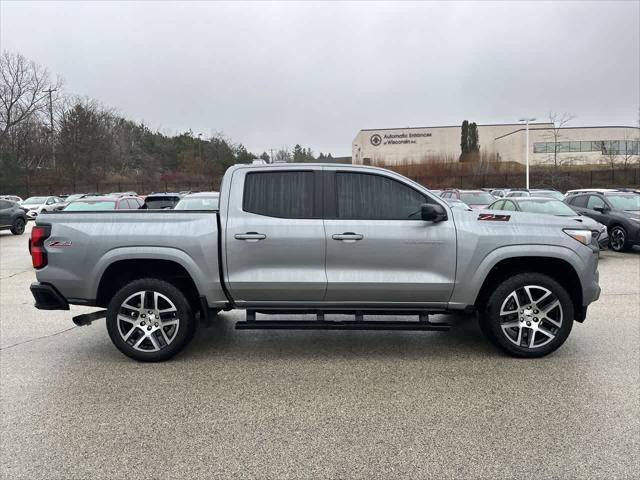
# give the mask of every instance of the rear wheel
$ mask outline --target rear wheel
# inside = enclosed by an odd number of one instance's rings
[[[523,273],[504,280],[494,291],[489,298],[484,313],[481,318],[483,332],[492,343],[511,355],[521,357],[539,357],[549,354],[561,346],[567,338],[572,328],[574,315],[572,302],[566,290],[557,282],[547,275],[536,273]]]
[[[11,229],[12,234],[16,235],[20,235],[24,233],[25,229],[26,221],[22,218],[17,218],[14,222]]]
[[[133,281],[118,291],[109,304],[106,321],[108,333],[115,346],[124,354],[139,361],[151,362],[167,360],[177,354],[191,341],[195,328],[195,321],[191,307],[184,294],[172,284],[158,279],[148,278]]]
[[[609,244],[612,250],[619,252],[622,252],[628,249],[627,236],[626,230],[620,226],[616,226],[612,228],[609,237]]]

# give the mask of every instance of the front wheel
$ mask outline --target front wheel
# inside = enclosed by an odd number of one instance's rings
[[[24,233],[25,229],[26,221],[22,218],[17,218],[14,222],[11,229],[12,234],[17,235],[21,235]]]
[[[612,250],[618,252],[622,252],[628,249],[627,239],[627,235],[625,229],[620,226],[614,226],[610,233],[609,240],[609,244]]]
[[[483,332],[494,345],[513,356],[530,358],[544,356],[554,351],[564,343],[572,329],[574,312],[572,302],[566,290],[557,282],[547,275],[536,273],[522,273],[504,280],[494,291],[489,298],[481,319]]]
[[[170,283],[155,278],[147,278],[132,281],[119,290],[114,296],[108,306],[106,324],[109,335],[115,346],[124,354],[138,361],[153,362],[166,360],[177,354],[191,341],[195,328],[195,321],[191,307],[183,292]]]

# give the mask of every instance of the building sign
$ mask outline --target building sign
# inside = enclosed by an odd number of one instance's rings
[[[385,134],[382,136],[378,134],[374,134],[370,137],[370,141],[373,146],[388,145],[411,144],[416,144],[418,139],[432,137],[432,133],[421,133],[417,132],[415,133],[412,132],[408,133],[393,133]]]

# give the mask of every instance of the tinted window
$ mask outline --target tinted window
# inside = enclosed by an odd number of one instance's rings
[[[586,208],[587,200],[587,196],[583,195],[580,196],[570,197],[568,201],[569,204],[578,207],[582,208]]]
[[[171,209],[177,204],[181,197],[165,196],[161,196],[159,197],[147,197],[145,202],[148,209]]]
[[[7,201],[1,200],[0,201],[0,209],[7,209],[12,207],[13,205],[12,203]]]
[[[596,207],[604,207],[605,205],[604,201],[599,197],[595,195],[590,195],[587,204],[587,208],[592,210]]]
[[[504,200],[499,200],[501,201],[498,201],[489,206],[488,208],[494,210],[501,210],[503,205],[504,205]]]
[[[283,218],[314,218],[314,197],[315,189],[313,171],[282,171],[280,172],[261,172],[247,173],[245,181],[243,207],[244,211],[261,215]]]
[[[614,194],[607,194],[606,197],[609,202],[614,208],[624,210],[630,210],[635,211],[640,210],[640,195],[635,194],[631,193],[619,193]]]
[[[427,203],[426,197],[415,190],[395,180],[380,175],[340,172],[336,174],[337,184],[337,218],[342,219],[371,220],[420,220],[420,208],[422,204]]]

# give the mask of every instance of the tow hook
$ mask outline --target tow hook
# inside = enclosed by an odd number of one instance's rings
[[[100,310],[95,312],[79,315],[72,318],[73,323],[78,326],[86,326],[91,324],[95,320],[101,319],[106,317],[107,310]]]

